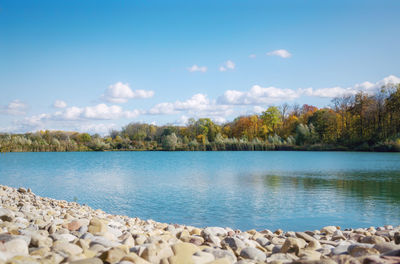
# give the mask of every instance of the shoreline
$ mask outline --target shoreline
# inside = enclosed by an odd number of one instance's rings
[[[99,209],[95,210],[86,205],[36,196],[30,189],[16,188],[0,185],[0,264],[7,263],[119,263],[123,264],[140,263],[184,264],[189,263],[199,264],[292,263],[400,263],[400,226],[395,227],[391,226],[349,229],[341,230],[340,227],[327,226],[319,230],[299,232],[278,230],[274,231],[266,230],[259,231],[253,230],[243,231],[220,227],[199,228],[191,226],[161,223],[155,221],[108,214]]]
[[[124,149],[102,150],[84,150],[62,151],[55,151],[51,150],[47,151],[0,151],[0,154],[15,153],[79,153],[86,152],[90,153],[95,152],[346,152],[369,153],[400,153],[400,150],[366,150],[348,149],[336,148],[328,149],[330,148],[323,149],[325,148],[317,149],[319,148],[314,149],[308,148],[282,148],[278,149],[256,150],[185,150],[181,149],[171,150],[165,150],[159,149],[161,150],[139,149]]]

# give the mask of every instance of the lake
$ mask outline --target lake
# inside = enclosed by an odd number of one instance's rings
[[[400,153],[317,152],[272,152],[84,152],[62,153],[8,153],[0,155],[0,184],[16,187],[22,186],[31,189],[37,195],[87,204],[94,208],[99,208],[113,214],[120,214],[163,222],[200,226],[227,226],[243,230],[256,229],[314,230],[327,225],[338,225],[342,227],[363,227],[400,224]]]

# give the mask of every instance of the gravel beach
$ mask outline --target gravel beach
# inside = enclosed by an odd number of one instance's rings
[[[188,264],[202,264],[289,263],[400,263],[400,226],[390,226],[348,229],[343,230],[336,226],[327,226],[317,230],[297,232],[279,230],[254,230],[242,231],[224,227],[209,227],[203,228],[174,224],[159,223],[152,220],[143,220],[126,216],[113,215],[77,203],[57,200],[37,196],[29,189],[21,188],[17,189],[0,185],[0,263],[66,263],[83,264],[112,263],[129,264],[133,263]]]

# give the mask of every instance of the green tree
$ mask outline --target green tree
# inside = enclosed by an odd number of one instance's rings
[[[177,145],[178,139],[175,133],[173,131],[173,133],[168,135],[164,135],[162,141],[162,146],[164,150],[175,150],[175,149]]]
[[[275,106],[272,106],[262,113],[260,117],[262,121],[264,126],[266,126],[267,130],[265,130],[273,133],[275,133],[277,128],[282,122],[281,112],[280,112],[279,108]]]

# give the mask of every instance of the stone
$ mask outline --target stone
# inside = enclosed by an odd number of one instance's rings
[[[92,246],[94,244],[99,244],[103,246],[108,248],[113,247],[115,247],[119,245],[119,243],[114,241],[111,241],[101,236],[94,236],[91,240],[90,246]]]
[[[157,256],[158,257],[161,259],[167,259],[175,254],[174,253],[171,247],[165,243],[163,245],[159,244],[157,246],[158,249]]]
[[[36,259],[30,256],[15,256],[7,261],[7,264],[40,264],[40,262]]]
[[[70,234],[60,234],[62,235],[58,235],[57,238],[58,240],[62,239],[68,241],[68,242],[72,242],[76,240],[77,238],[77,237]]]
[[[181,264],[188,263],[186,264],[194,263],[192,256],[194,253],[200,250],[198,247],[191,243],[181,242],[183,243],[178,243],[173,245],[172,248],[174,254],[175,255],[168,258],[170,264]]]
[[[1,245],[0,250],[0,260],[4,261],[15,256],[25,256],[29,254],[27,242],[23,239],[18,238],[7,241]]]
[[[373,248],[366,247],[355,245],[357,246],[350,246],[348,250],[349,254],[354,257],[358,257],[370,255],[379,255],[379,251],[377,249]]]
[[[180,237],[180,240],[184,242],[192,243],[198,246],[202,245],[204,243],[204,239],[202,237],[198,236],[182,236],[184,237]]]
[[[157,255],[157,248],[155,244],[146,244],[143,250],[144,251],[140,250],[141,252],[140,257],[149,261],[155,263],[160,261],[160,257],[158,256]]]
[[[25,240],[26,244],[29,245],[31,240],[30,236],[26,235],[13,235],[5,233],[1,234],[0,235],[0,241],[3,243],[10,241],[14,239],[21,239]]]
[[[194,264],[205,264],[211,262],[215,260],[215,258],[213,254],[202,251],[198,251],[192,255],[192,259]]]
[[[332,256],[332,258],[331,259],[337,263],[342,264],[361,264],[361,262],[357,259],[349,255],[335,255],[337,256]]]
[[[214,235],[209,235],[206,240],[215,246],[220,247],[221,247],[221,241],[219,237]]]
[[[140,245],[144,243],[147,239],[148,238],[144,235],[140,234],[135,238],[135,244]]]
[[[322,247],[318,240],[311,240],[306,247],[307,249],[312,250],[320,249]]]
[[[35,233],[31,233],[31,241],[30,245],[34,246],[35,247],[51,247],[53,243],[53,240],[49,237],[47,237],[44,233],[43,235],[38,232],[33,232]]]
[[[208,227],[203,230],[203,235],[210,236],[208,235],[219,236],[225,236],[227,235],[227,231],[223,228],[219,227]]]
[[[336,247],[331,250],[333,251],[331,251],[333,255],[347,254],[348,253],[348,249],[351,244],[352,243],[350,243],[346,241],[342,241],[344,242],[340,242],[340,244],[336,246]]]
[[[400,244],[400,232],[395,232],[394,236],[394,240],[395,244]]]
[[[245,243],[239,239],[235,237],[225,237],[221,244],[222,246],[227,245],[234,250],[238,250],[242,249],[246,247]]]
[[[384,256],[400,256],[400,250],[392,250],[394,251],[389,251],[382,254]]]
[[[85,258],[87,259],[78,260],[70,262],[70,264],[103,264],[103,261],[101,259],[97,258]]]
[[[320,231],[322,233],[329,234],[333,234],[337,229],[337,227],[333,226],[327,226],[323,227]]]
[[[191,235],[190,234],[188,230],[184,230],[180,232],[177,236],[179,238],[183,237],[187,237]]]
[[[226,258],[219,258],[221,259],[217,259],[206,264],[230,264],[233,262],[228,261],[230,260]]]
[[[115,228],[108,227],[107,233],[108,232],[112,234],[114,235],[112,236],[118,237],[122,235],[122,232],[119,230]]]
[[[81,223],[79,221],[75,220],[71,221],[71,222],[67,224],[67,227],[69,231],[75,231],[79,230],[80,226],[81,228]]]
[[[0,220],[7,222],[9,222],[13,221],[14,217],[14,215],[12,211],[7,209],[3,208],[0,207]]]
[[[133,253],[129,253],[129,254],[125,256],[122,260],[123,261],[129,261],[136,264],[149,264],[151,263],[142,258],[137,255],[138,254]]]
[[[291,263],[291,262],[299,260],[300,259],[296,256],[292,254],[284,253],[276,253],[278,254],[273,254],[271,255],[266,259],[268,263],[274,262],[275,263]]]
[[[322,254],[319,252],[313,250],[301,249],[298,254],[298,257],[302,260],[320,260]]]
[[[193,228],[190,233],[190,235],[196,235],[200,236],[202,232],[203,231],[199,228]]]
[[[117,263],[121,260],[122,260],[124,256],[128,254],[129,253],[120,248],[116,247],[117,248],[112,248],[109,250],[103,253],[100,257],[102,260],[111,264]]]
[[[302,239],[306,241],[306,242],[315,241],[316,239],[310,235],[304,232],[295,232],[295,234],[297,237]]]
[[[321,242],[319,243],[322,245],[327,244],[325,245],[330,245],[335,247],[340,243],[338,242],[332,241],[321,239],[317,241]]]
[[[249,247],[243,248],[240,253],[240,256],[247,259],[250,259],[258,261],[262,261],[262,262],[266,260],[266,254],[260,250],[256,248]]]
[[[125,237],[123,238],[122,243],[124,245],[129,246],[127,247],[131,247],[135,246],[135,241],[130,233],[127,233]]]
[[[50,248],[46,247],[39,247],[41,248],[31,249],[29,250],[29,254],[32,256],[37,256],[44,257],[48,253],[50,252]]]
[[[204,248],[203,251],[206,252],[213,254],[216,260],[217,259],[225,258],[227,259],[232,263],[237,261],[237,259],[233,252],[228,250],[224,250],[216,248],[212,248],[208,247],[206,248]]]
[[[367,236],[360,239],[360,242],[363,243],[376,244],[380,243],[384,243],[387,241],[384,238],[379,236],[374,235],[372,236]]]
[[[25,188],[22,187],[18,188],[17,192],[18,191],[20,193],[21,193],[25,194],[27,191]]]
[[[271,239],[271,243],[275,245],[283,245],[285,241],[285,239],[283,238],[278,237],[274,237]]]
[[[395,250],[400,250],[400,245],[398,245],[388,242],[380,242],[382,243],[378,243],[373,246],[376,249],[381,253],[384,253]]]
[[[97,218],[92,218],[89,225],[88,230],[88,232],[92,233],[94,235],[101,235],[105,233],[108,229],[107,224],[103,221]]]
[[[400,257],[396,256],[398,257],[392,256],[382,256],[382,258],[385,262],[385,264],[399,264],[400,262]]]
[[[295,253],[297,254],[302,247],[303,249],[306,245],[306,243],[303,239],[299,238],[288,237],[283,244],[281,249],[281,253]]]
[[[62,240],[58,240],[60,241],[55,241],[53,244],[53,250],[57,252],[57,251],[70,255],[77,255],[82,253],[84,251],[80,247],[74,244],[72,244]]]
[[[272,251],[272,254],[279,253],[281,252],[282,246],[283,245],[274,245],[272,244],[270,245],[274,247],[269,251]]]

